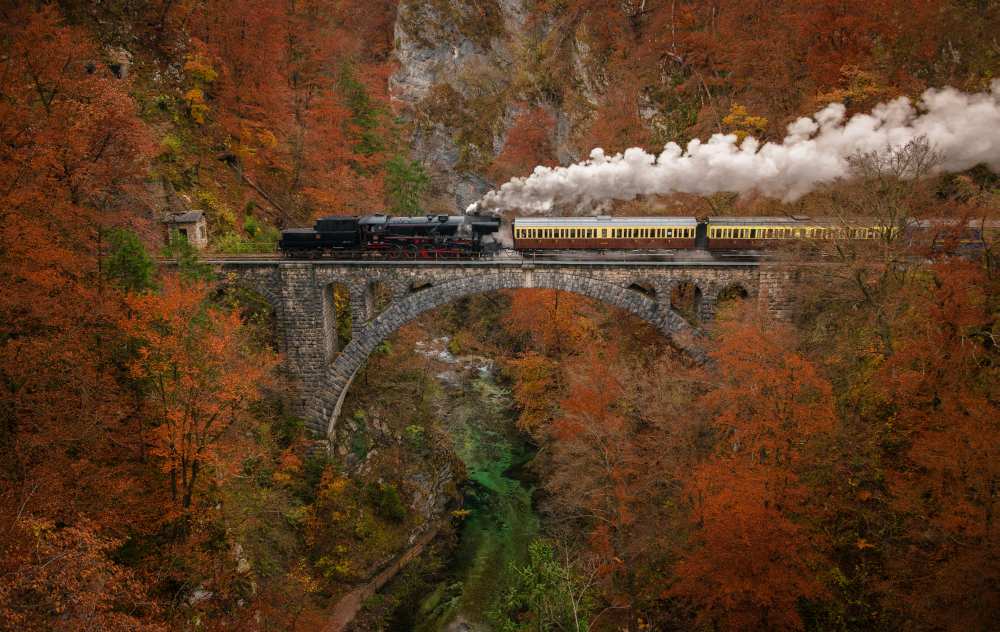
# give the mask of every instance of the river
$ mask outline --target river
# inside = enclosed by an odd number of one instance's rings
[[[455,451],[467,469],[463,509],[469,512],[459,528],[458,539],[444,577],[408,617],[417,632],[485,631],[490,629],[486,622],[491,604],[505,587],[510,563],[522,564],[526,561],[528,545],[539,531],[539,520],[532,504],[532,484],[520,475],[522,467],[533,455],[531,446],[515,428],[516,415],[510,393],[498,384],[491,361],[480,358],[452,357],[445,351],[436,351],[438,359],[449,365],[449,369],[438,376],[444,387],[445,396],[439,410]]]

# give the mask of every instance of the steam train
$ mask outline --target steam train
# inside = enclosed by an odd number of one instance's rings
[[[704,250],[715,251],[751,251],[772,248],[790,241],[815,241],[876,240],[888,235],[897,235],[900,228],[885,226],[873,220],[858,219],[846,222],[840,219],[797,217],[713,217],[700,219],[693,217],[516,217],[510,222],[511,242],[501,243],[501,218],[472,215],[448,216],[400,217],[377,214],[363,217],[328,217],[318,220],[313,229],[290,229],[282,232],[279,248],[288,257],[459,258],[498,254],[505,247],[524,254],[579,250],[602,251]],[[971,222],[956,231],[954,226],[942,220],[910,221],[902,230],[913,235],[921,233],[933,240],[942,236],[960,248],[980,248],[985,237],[995,236],[1000,228],[999,222]]]
[[[495,254],[500,251],[500,244],[495,236],[500,229],[500,219],[495,217],[432,215],[417,217],[398,217],[381,214],[359,217],[332,216],[318,219],[312,229],[300,228],[283,230],[278,246],[282,253],[289,257],[366,257],[397,259],[414,258],[459,258]]]

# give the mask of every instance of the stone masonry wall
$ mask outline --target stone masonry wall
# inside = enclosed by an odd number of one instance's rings
[[[340,407],[353,377],[380,342],[424,312],[468,295],[501,289],[552,288],[581,294],[630,312],[661,330],[675,345],[699,361],[705,358],[700,332],[671,308],[671,292],[676,283],[693,283],[702,294],[698,318],[703,321],[713,318],[720,293],[736,285],[768,310],[782,317],[789,309],[785,288],[794,273],[787,270],[762,268],[753,263],[733,265],[666,265],[649,263],[588,265],[570,263],[472,262],[428,263],[376,262],[360,264],[322,261],[302,262],[220,263],[226,283],[239,283],[259,292],[272,303],[278,323],[279,348],[283,350],[287,368],[299,381],[299,412],[318,439],[332,434]],[[352,338],[348,345],[329,338],[336,335],[329,296],[331,284],[342,284],[351,292]],[[376,315],[372,290],[379,284],[388,289],[392,302]]]

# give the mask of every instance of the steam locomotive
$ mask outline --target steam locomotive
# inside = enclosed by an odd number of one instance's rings
[[[397,259],[416,258],[460,258],[496,254],[501,246],[495,236],[500,228],[500,219],[495,217],[432,215],[417,217],[399,217],[380,214],[360,217],[333,216],[318,219],[312,229],[305,228],[287,229],[283,231],[278,246],[282,253],[289,257],[367,257]]]
[[[790,217],[584,217],[515,217],[510,224],[510,243],[500,243],[500,218],[471,215],[449,216],[399,217],[378,214],[362,217],[328,217],[318,220],[313,229],[292,229],[283,231],[279,249],[288,257],[458,258],[497,254],[504,247],[526,254],[580,250],[602,251],[669,250],[752,251],[772,248],[790,241],[814,241],[875,240],[898,235],[900,227],[890,227],[869,219],[844,220],[829,218]],[[984,239],[996,236],[1000,225],[997,221],[980,221],[957,227],[944,220],[910,221],[902,230],[910,236],[923,235],[931,240],[946,240],[961,248],[981,248]]]

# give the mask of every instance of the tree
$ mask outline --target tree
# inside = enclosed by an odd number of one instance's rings
[[[391,213],[398,215],[418,215],[422,213],[422,199],[430,181],[421,163],[416,160],[408,160],[400,155],[396,155],[386,163],[386,192],[388,208]]]
[[[995,336],[1000,311],[996,300],[998,283],[976,264],[958,260],[937,264],[921,279],[916,279],[896,297],[906,305],[901,317],[894,323],[895,351],[874,376],[871,387],[887,404],[895,439],[904,450],[892,457],[889,478],[894,507],[904,515],[909,554],[892,560],[891,569],[912,617],[944,627],[971,629],[988,627],[1000,599],[1000,533],[996,521],[1000,484],[1000,423]]]
[[[132,377],[142,382],[148,390],[148,411],[155,421],[152,454],[160,459],[163,471],[169,475],[171,496],[183,512],[190,511],[206,469],[212,469],[218,480],[224,478],[239,459],[238,451],[232,446],[240,431],[251,419],[251,407],[260,397],[260,389],[266,385],[276,360],[268,350],[250,347],[244,337],[243,325],[236,311],[225,312],[206,304],[206,287],[198,285],[184,286],[177,278],[166,278],[161,294],[140,295],[129,297],[130,315],[122,323],[123,331],[140,342],[137,358],[129,366]]]
[[[104,263],[105,276],[126,292],[140,293],[153,289],[155,285],[154,275],[155,264],[136,234],[130,230],[118,228],[108,231],[106,235],[110,251],[107,259]]]
[[[512,585],[502,594],[498,596],[489,613],[489,617],[500,632],[536,632],[561,631],[586,632],[591,629],[589,618],[593,605],[589,597],[590,579],[579,577],[574,569],[564,560],[557,559],[555,546],[550,542],[543,540],[533,540],[528,547],[528,562],[522,566],[511,564]]]
[[[181,278],[192,282],[207,281],[213,278],[214,274],[210,266],[202,262],[198,250],[185,238],[177,231],[172,231],[167,243],[163,248],[163,257],[176,261],[178,272]]]
[[[552,139],[556,121],[553,115],[544,108],[536,107],[519,114],[507,135],[506,141],[501,152],[490,167],[490,173],[494,180],[502,182],[516,176],[527,176],[538,165],[555,166]]]
[[[549,356],[560,357],[569,349],[575,348],[575,343],[581,338],[593,333],[592,326],[584,315],[590,313],[585,299],[574,293],[545,289],[519,290],[513,293],[510,309],[504,320],[504,325],[512,334],[529,337],[534,348]]]
[[[730,629],[797,629],[803,625],[796,608],[800,599],[818,597],[825,592],[817,577],[817,565],[823,559],[818,537],[801,523],[815,510],[801,477],[811,465],[809,447],[834,428],[832,389],[813,364],[793,351],[794,335],[790,327],[767,323],[750,311],[720,325],[716,351],[712,355],[718,366],[718,384],[700,399],[709,410],[718,441],[717,453],[696,468],[686,490],[693,507],[694,545],[676,565],[677,582],[666,593],[695,602],[700,619]]]
[[[566,396],[560,403],[561,414],[550,425],[552,460],[556,468],[546,485],[560,513],[582,524],[588,531],[588,546],[597,560],[598,572],[605,586],[605,592],[614,604],[620,607],[631,602],[636,596],[631,575],[633,558],[628,554],[637,508],[643,501],[640,484],[642,466],[633,423],[618,407],[623,393],[616,360],[617,349],[611,345],[604,356],[593,350],[579,361],[570,372]]]
[[[101,527],[84,521],[76,525],[58,525],[43,519],[20,516],[9,527],[15,537],[13,547],[0,549],[4,554],[0,565],[6,578],[0,586],[0,627],[28,632],[88,630],[134,630],[144,632],[166,632],[167,626],[148,622],[144,619],[155,612],[145,587],[134,573],[113,562],[111,556],[121,542],[100,535]]]

